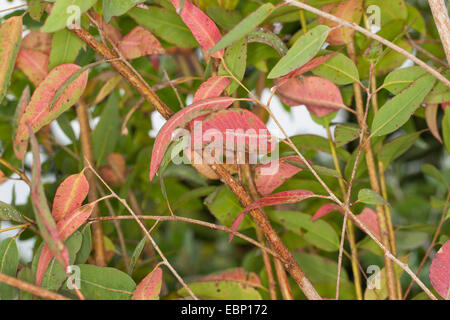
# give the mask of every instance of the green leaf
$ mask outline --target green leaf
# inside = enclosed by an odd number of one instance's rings
[[[242,16],[240,12],[235,10],[231,11],[225,9],[216,5],[209,5],[206,10],[209,17],[220,27],[226,30],[230,30],[242,20]]]
[[[372,135],[379,136],[388,134],[396,130],[406,123],[411,116],[423,101],[426,96],[431,90],[435,82],[435,78],[431,75],[427,74],[415,81],[406,89],[386,103],[375,116],[371,127]]]
[[[138,244],[135,249],[131,257],[128,270],[128,274],[131,276],[133,272],[135,265],[141,254],[143,250],[146,243],[147,238],[145,236]]]
[[[19,259],[19,254],[15,238],[7,238],[0,242],[0,273],[7,275],[7,276],[16,277]],[[4,283],[0,283],[0,300],[12,300],[14,297],[14,287],[9,286]]]
[[[266,3],[246,17],[239,23],[218,42],[210,51],[211,54],[220,50],[226,47],[243,38],[252,31],[269,16],[272,11],[273,11],[274,7],[271,3]]]
[[[78,55],[79,51],[85,45],[77,36],[67,29],[64,29],[57,32],[53,35],[52,42],[52,50],[51,48],[49,67],[50,70],[57,66],[61,64],[68,63],[73,63]]]
[[[341,53],[337,53],[334,57],[312,70],[313,73],[317,75],[325,78],[329,80],[338,85],[342,85],[349,84],[359,81],[359,73],[357,68],[352,60],[345,55]]]
[[[120,134],[120,118],[117,93],[113,92],[109,97],[103,110],[100,116],[100,120],[92,133],[93,149],[94,159],[97,165],[99,165],[103,163],[106,156],[114,151],[116,145]]]
[[[337,147],[340,147],[345,145],[354,140],[359,138],[359,127],[354,124],[349,123],[345,124],[341,124],[337,125],[334,132],[335,142]]]
[[[213,215],[219,220],[221,224],[230,227],[235,219],[244,209],[240,204],[237,198],[229,189],[224,186],[219,187],[204,200],[205,204]],[[249,217],[247,215],[243,221],[239,228],[239,230],[247,229],[252,227],[252,223]]]
[[[275,211],[269,213],[270,219],[282,225],[287,229],[303,237],[306,241],[322,250],[333,252],[339,249],[339,238],[335,230],[326,222],[322,220],[311,221],[311,217],[310,215],[294,211]],[[306,232],[302,231],[303,228]]]
[[[93,6],[98,0],[59,0],[56,1],[50,14],[46,20],[41,30],[43,32],[50,33],[58,31],[64,28],[78,18],[82,19],[81,18],[81,14],[85,12]],[[79,13],[80,17],[76,17]]]
[[[178,15],[174,12],[167,9],[151,6],[147,10],[136,8],[131,9],[128,13],[138,24],[144,26],[157,36],[168,42],[184,48],[191,48],[197,46],[198,44],[191,32]]]
[[[271,71],[267,77],[272,79],[283,76],[307,63],[310,60],[317,54],[328,36],[330,29],[328,26],[320,25],[309,31],[304,35],[299,38],[289,50],[287,54],[282,58],[280,60]]]
[[[231,46],[225,50],[224,60],[229,71],[240,81],[243,79],[245,73],[247,56],[247,42],[245,38],[244,38],[234,43],[232,46]],[[237,88],[239,87],[239,83],[234,80],[232,80],[231,84],[227,87],[227,91],[228,95],[232,95]],[[231,76],[225,68],[222,63],[219,68],[219,75]]]
[[[298,147],[300,151],[303,150],[310,150],[319,151],[331,154],[330,145],[328,139],[317,135],[306,134],[302,135],[295,136],[291,138],[292,142]],[[340,159],[346,160],[350,158],[350,154],[342,148],[337,148],[337,154]],[[292,150],[288,147],[283,144],[280,147],[280,154]]]
[[[444,177],[438,169],[434,166],[430,164],[426,164],[422,165],[421,169],[423,173],[431,177],[437,181],[438,182],[445,186],[448,186],[448,184]]]
[[[33,284],[34,281],[32,272],[30,268],[23,268],[18,272],[17,277],[20,280],[28,283]],[[19,299],[22,300],[33,300],[33,296],[32,294],[28,292],[23,290],[19,290]]]
[[[86,262],[89,256],[91,251],[92,241],[91,229],[89,224],[87,224],[83,229],[81,232],[82,236],[82,241],[81,246],[77,254],[76,258],[74,262],[76,264],[82,264]]]
[[[18,211],[12,206],[4,202],[0,201],[0,220],[12,221],[22,223],[26,223],[26,221],[23,217],[21,213]]]
[[[314,170],[320,175],[328,176],[338,178],[340,177],[339,173],[334,169],[329,168],[317,165],[311,165]],[[288,163],[297,167],[301,168],[305,170],[309,170],[309,169],[306,164],[302,163],[296,161],[286,160]]]
[[[378,153],[378,159],[386,166],[392,161],[399,157],[411,148],[420,136],[422,132],[421,131],[415,132],[409,134],[403,135],[383,145],[381,149]]]
[[[365,0],[365,8],[374,5],[378,7],[378,10],[381,10],[381,22],[383,26],[390,22],[390,21],[399,19],[402,20],[406,20],[408,16],[408,11],[406,5],[403,0],[394,1],[376,0]]]
[[[103,0],[103,14],[106,24],[107,22],[108,24],[112,17],[122,15],[138,4],[143,2],[146,0]]]
[[[363,203],[377,205],[389,205],[384,199],[383,197],[374,191],[370,189],[361,189],[358,194],[358,200]]]
[[[28,5],[28,10],[30,17],[34,20],[39,22],[41,19],[47,5],[48,4],[44,1],[40,0],[29,0]]]
[[[248,43],[254,43],[254,42],[267,44],[278,52],[282,56],[287,54],[288,49],[285,43],[275,34],[269,30],[263,28],[259,28],[254,31],[250,32],[247,37]]]
[[[100,267],[92,265],[82,264],[77,266],[80,268],[81,286],[80,290],[86,299],[95,300],[130,300],[132,295],[136,287],[136,285],[132,278],[125,273],[117,269],[108,267]]]
[[[201,281],[188,284],[190,289],[194,292],[195,295],[201,299],[206,300],[262,300],[261,296],[257,289],[244,283],[229,280],[227,281]],[[187,290],[183,288],[178,291],[178,295],[184,296],[188,296]]]
[[[338,266],[336,261],[322,257],[321,256],[307,253],[294,253],[294,257],[297,261],[302,269],[305,273],[308,278],[314,283],[332,282],[335,286],[337,279],[337,274]],[[348,280],[348,276],[346,271],[342,268],[341,279],[344,280]]]

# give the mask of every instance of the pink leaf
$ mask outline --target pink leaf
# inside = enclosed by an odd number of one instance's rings
[[[288,160],[302,162],[298,156],[290,156],[274,160],[266,164],[258,165],[255,169],[255,182],[257,189],[260,194],[265,196],[271,193],[280,186],[287,180],[299,172],[304,170],[285,161]]]
[[[336,51],[329,54],[326,54],[315,58],[311,60],[302,66],[295,70],[291,72],[287,75],[279,79],[282,80],[287,80],[290,78],[296,77],[312,70],[326,62],[335,56],[339,51]]]
[[[49,107],[56,93],[74,73],[81,68],[74,64],[64,64],[55,67],[39,85],[33,94],[29,103],[26,107],[24,113],[19,117],[17,130],[14,142],[14,150],[18,158],[22,160],[26,149],[26,142],[29,136],[26,126],[27,122],[31,127],[34,133],[56,118],[70,107],[76,103],[86,87],[88,75],[87,71],[81,74],[80,76],[67,86],[54,104],[50,112]]]
[[[434,257],[431,263],[429,274],[429,278],[431,283],[433,287],[444,299],[449,300],[450,298],[450,240],[447,240]]]
[[[381,234],[377,216],[376,212],[371,209],[367,207],[356,217],[367,227],[378,239],[381,239]],[[357,224],[359,228],[361,228],[358,224],[359,223],[355,223]]]
[[[119,48],[124,57],[129,60],[135,59],[144,56],[152,54],[161,54],[165,52],[158,40],[150,31],[145,28],[141,26],[137,26],[121,40],[119,44]]]
[[[311,219],[311,221],[314,221],[321,218],[326,215],[334,211],[337,211],[342,213],[343,214],[344,214],[344,210],[339,206],[335,204],[326,204],[324,205],[318,209]]]
[[[306,76],[301,79],[293,78],[283,82],[279,80],[275,82],[280,84],[277,90],[277,94],[282,102],[290,106],[294,106],[305,105],[311,113],[316,116],[321,117],[337,111],[341,108],[347,108],[344,104],[339,88],[332,82],[324,78],[314,76],[306,77]]]
[[[59,186],[56,192],[53,203],[52,214],[56,222],[58,222],[73,211],[79,208],[86,197],[88,193],[89,189],[89,184],[83,172],[72,175],[65,179]]]
[[[42,32],[39,30],[33,30],[22,40],[21,49],[27,49],[36,50],[47,54],[48,55],[50,54],[52,45],[52,39],[50,35],[50,34]]]
[[[444,110],[448,107],[450,107],[450,102],[445,102],[441,104],[441,108]]]
[[[260,199],[254,202],[245,208],[234,221],[231,228],[233,231],[237,231],[237,229],[247,213],[252,210],[263,207],[270,206],[285,204],[290,204],[297,203],[309,198],[316,197],[314,193],[308,190],[290,190],[270,195]],[[230,243],[234,235],[231,232],[229,236]]]
[[[53,257],[53,256],[46,243],[41,251],[36,271],[35,282],[36,286],[40,286],[41,283],[47,269]]]
[[[227,88],[231,81],[227,77],[219,76],[215,76],[210,78],[206,81],[202,83],[196,92],[193,101],[195,102],[209,98],[218,97],[222,94],[223,91]]]
[[[217,42],[222,38],[221,34],[218,28],[212,20],[199,8],[192,4],[190,0],[185,0],[180,16],[184,22],[191,31],[194,36],[204,51],[207,52],[214,47]],[[219,58],[223,57],[223,49],[211,55],[216,58]],[[180,6],[180,0],[171,0],[174,7],[178,10]]]
[[[175,129],[188,123],[193,119],[220,109],[224,109],[231,105],[235,99],[228,97],[222,97],[218,98],[212,98],[203,100],[195,103],[183,109],[169,119],[161,129],[155,141],[153,149],[149,177],[151,182],[153,179],[163,158],[165,152],[172,139],[172,135]]]
[[[162,284],[162,269],[158,267],[155,269],[140,282],[133,293],[132,300],[159,300],[160,293]]]
[[[23,71],[30,81],[36,86],[37,86],[44,80],[48,73],[49,61],[49,56],[48,54],[38,50],[28,49],[21,49],[18,54],[16,62],[16,66],[19,70]]]

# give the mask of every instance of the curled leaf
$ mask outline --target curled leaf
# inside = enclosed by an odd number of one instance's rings
[[[162,269],[158,267],[155,269],[140,282],[137,286],[132,296],[132,300],[159,300],[159,295],[161,290],[162,282]]]

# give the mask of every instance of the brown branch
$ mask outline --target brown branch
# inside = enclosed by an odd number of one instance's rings
[[[0,164],[1,164],[10,170],[15,173],[29,186],[31,186],[31,182],[25,173],[11,165],[9,162],[2,158],[0,158]]]
[[[58,294],[39,287],[27,282],[19,280],[15,278],[6,275],[0,272],[0,282],[17,288],[21,290],[26,291],[32,294],[48,300],[70,300],[68,298]]]
[[[439,32],[443,47],[447,57],[447,61],[450,65],[450,21],[447,8],[444,0],[428,0],[433,16],[436,26]]]
[[[339,24],[343,27],[347,27],[355,30],[363,34],[368,37],[373,39],[387,46],[411,60],[443,83],[450,88],[450,81],[437,71],[429,66],[424,62],[408,52],[402,48],[387,40],[363,28],[358,25],[334,16],[304,3],[298,2],[294,0],[283,0],[289,4],[295,6],[308,11],[325,18],[331,21],[335,22]]]
[[[87,166],[88,162],[93,162],[92,146],[90,133],[91,131],[87,111],[87,107],[81,99],[76,106],[76,110],[80,126],[80,137],[84,161],[84,165]],[[101,224],[93,224],[93,233],[94,243],[95,259],[97,266],[106,266],[105,250],[104,245],[102,226]],[[96,182],[92,172],[86,172],[86,177],[89,183],[90,188],[89,189],[88,198],[89,202],[95,202],[97,199]],[[92,217],[99,217],[100,213],[97,205],[92,212]]]

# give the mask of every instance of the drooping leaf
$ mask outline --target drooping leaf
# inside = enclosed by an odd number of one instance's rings
[[[420,105],[426,96],[431,90],[435,82],[435,78],[428,74],[415,81],[406,89],[386,103],[375,116],[371,126],[372,135],[379,136],[388,134],[396,130],[406,122]]]
[[[224,109],[233,103],[234,99],[227,97],[221,98],[212,98],[203,100],[195,103],[183,109],[168,120],[160,131],[155,141],[150,167],[150,181],[153,179],[158,169],[167,148],[171,141],[172,135],[175,129],[189,122],[195,118],[209,113],[215,110]]]
[[[184,48],[190,48],[196,46],[197,42],[188,28],[183,22],[183,21],[176,13],[165,8],[150,6],[147,10],[136,8],[131,9],[128,13],[138,24],[144,26],[157,36],[168,42]]]
[[[196,92],[193,99],[194,103],[202,100],[210,98],[219,97],[226,88],[227,88],[231,81],[227,77],[221,76],[215,76],[210,78],[206,81],[202,83]]]
[[[146,0],[103,0],[103,16],[105,20],[106,23],[109,23],[112,17],[116,16],[120,16],[124,14],[132,8],[138,4],[143,2]]]
[[[43,81],[48,74],[49,58],[48,54],[38,50],[30,49],[21,49],[18,54],[16,63],[16,67],[23,72],[34,85],[37,86]]]
[[[223,61],[219,68],[219,75],[230,76],[229,70],[234,77],[241,81],[244,76],[246,68],[247,54],[247,43],[246,39],[242,39],[237,41],[232,45],[225,50],[224,58],[224,62],[228,70],[224,67]],[[239,87],[239,83],[233,79],[232,82],[228,87],[226,92],[230,95]]]
[[[52,47],[49,60],[49,68],[50,70],[59,65],[67,63],[74,63],[74,62],[78,55],[80,50],[85,46],[83,42],[73,33],[67,29],[63,29],[53,34],[52,41]]]
[[[16,277],[17,270],[19,261],[19,253],[16,242],[15,238],[7,238],[0,242],[0,273],[12,277]],[[14,296],[14,288],[4,283],[0,283],[0,300],[13,300]]]
[[[9,85],[11,77],[19,50],[22,37],[22,17],[11,17],[0,26],[0,103],[1,103],[6,94],[7,89]]]
[[[82,202],[83,202],[87,195],[89,190],[89,184],[83,172],[72,175],[65,179],[59,186],[57,190],[54,198],[52,210],[52,214],[54,219],[57,223],[75,210],[81,207]]]
[[[132,296],[132,300],[159,300],[160,293],[162,284],[162,269],[158,267],[155,269],[140,282],[137,286]]]
[[[267,44],[278,52],[282,56],[287,54],[288,49],[285,43],[274,33],[267,29],[263,28],[257,28],[257,29],[249,33],[247,37],[247,42],[250,43],[254,43],[254,42]]]
[[[253,12],[245,18],[239,23],[220,40],[211,50],[212,53],[216,52],[224,48],[245,37],[246,35],[255,30],[255,28],[267,18],[273,10],[274,6],[270,3],[266,3]]]
[[[380,205],[388,205],[388,204],[381,195],[370,189],[361,189],[358,194],[358,199],[359,201],[367,204]]]
[[[290,106],[294,106],[305,105],[311,113],[318,117],[322,117],[337,111],[341,108],[348,108],[344,105],[339,88],[329,80],[319,77],[311,76],[309,77],[304,77],[301,79],[293,78],[283,82],[277,89],[277,94],[282,102]]]
[[[432,285],[435,290],[446,300],[450,299],[450,240],[447,240],[442,246],[436,254],[431,263],[429,274],[429,278]]]
[[[386,166],[392,161],[399,157],[412,147],[416,141],[420,136],[422,132],[414,132],[409,134],[403,135],[385,144],[381,148],[378,153],[378,159]]]
[[[42,32],[50,33],[58,31],[64,28],[72,23],[75,18],[81,18],[76,15],[80,15],[85,12],[93,6],[98,0],[59,0],[55,2],[55,3],[50,13],[41,29]]]
[[[23,159],[24,154],[26,147],[26,142],[29,138],[29,134],[27,130],[27,124],[29,124],[33,132],[36,132],[44,126],[48,124],[73,105],[79,98],[83,92],[87,82],[87,73],[84,73],[67,87],[56,101],[51,111],[49,111],[49,106],[57,91],[73,73],[80,69],[79,65],[65,64],[54,68],[34,92],[29,103],[25,109],[24,113],[19,117],[16,135],[14,141],[14,150],[18,159]]]
[[[186,0],[180,12],[180,16],[184,22],[188,27],[191,31],[197,41],[205,52],[207,52],[217,44],[222,37],[220,31],[212,20],[202,11],[199,8],[192,4],[190,0]],[[181,9],[180,8],[180,0],[171,0],[172,3],[177,10]],[[223,50],[216,52],[211,55],[216,58],[221,58],[223,55]]]
[[[439,105],[437,104],[427,104],[425,108],[425,117],[427,125],[430,131],[437,140],[442,144],[443,142],[442,138],[441,138],[437,124],[437,113]]]
[[[123,37],[118,46],[120,51],[126,59],[130,60],[138,58],[144,56],[152,54],[160,54],[164,53],[164,50],[159,42],[150,31],[141,26],[137,26],[129,33]]]
[[[13,206],[1,201],[0,202],[0,220],[10,221],[22,223],[25,223],[26,221],[23,217],[21,213],[15,208]]]
[[[125,273],[117,269],[108,267],[100,267],[92,265],[82,264],[78,266],[80,269],[81,292],[86,299],[95,300],[130,300],[136,287],[135,282]]]
[[[290,160],[300,162],[302,162],[298,156],[283,157],[285,158],[276,159],[266,164],[258,165],[254,170],[254,178],[256,186],[258,191],[261,195],[265,196],[273,192],[277,188],[290,178],[295,175],[303,169],[288,163],[286,160]]]
[[[326,39],[330,30],[327,26],[319,25],[311,30],[307,33],[299,38],[289,50],[287,54],[282,58],[280,60],[271,71],[267,77],[272,79],[283,76],[302,66],[314,57],[319,51]]]

